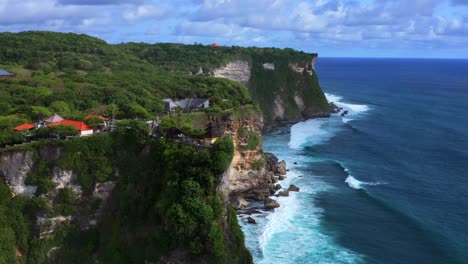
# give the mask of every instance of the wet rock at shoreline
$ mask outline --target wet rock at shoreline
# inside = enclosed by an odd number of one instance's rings
[[[265,198],[264,203],[265,208],[268,210],[269,210],[280,207],[279,203],[277,201],[270,198]]]
[[[286,197],[289,196],[289,190],[283,190],[285,191],[280,191],[278,194],[278,196],[282,197]]]
[[[247,222],[250,224],[256,224],[256,220],[253,218],[249,216],[248,218],[247,216]]]
[[[289,191],[287,192],[299,192],[300,190],[300,188],[293,184],[291,184],[287,190]]]
[[[338,112],[342,111],[343,108],[342,108],[338,106],[333,102],[329,102],[330,110],[331,113],[333,114],[340,113]]]
[[[277,174],[281,175],[285,175],[287,174],[286,167],[286,162],[284,161],[279,162],[276,166],[276,170],[275,170]]]

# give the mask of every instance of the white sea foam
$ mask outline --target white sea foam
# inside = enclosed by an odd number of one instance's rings
[[[355,116],[368,111],[370,110],[370,106],[363,104],[354,104],[348,103],[341,101],[344,99],[340,96],[326,93],[325,94],[326,97],[329,102],[333,102],[336,105],[343,108],[343,111],[348,111],[348,113],[345,118],[344,116],[341,120],[345,123],[355,119],[349,117]],[[336,114],[340,116],[341,113]]]
[[[333,102],[344,110],[348,111],[348,113],[345,117],[341,117],[339,113],[327,119],[313,119],[298,123],[291,127],[291,135],[289,145],[290,148],[298,150],[306,146],[311,146],[323,143],[325,142],[334,136],[336,132],[342,129],[342,124],[354,120],[359,115],[371,109],[366,105],[346,103],[342,102],[342,97],[340,96],[329,94],[325,94],[328,101]]]
[[[280,202],[281,206],[266,216],[264,226],[258,238],[260,252],[262,257],[255,259],[255,263],[261,264],[280,263],[299,263],[306,260],[313,263],[360,263],[361,256],[341,246],[335,242],[333,238],[321,232],[321,218],[323,213],[323,209],[318,207],[311,207],[317,194],[328,190],[332,187],[320,180],[314,180],[299,178],[295,171],[289,171],[288,178],[280,183],[287,188],[292,182],[300,186],[301,192],[291,192],[289,197],[281,197],[275,198]]]
[[[323,142],[331,138],[333,134],[331,127],[329,125],[331,121],[327,119],[314,119],[296,124],[291,127],[291,134],[290,138],[289,147],[293,149],[301,149],[306,142],[308,146],[309,145],[315,145]]]
[[[301,188],[299,192],[291,192],[289,197],[276,197],[281,206],[268,214],[252,216],[256,219],[257,225],[247,224],[245,219],[241,221],[241,226],[246,235],[246,244],[253,254],[254,262],[258,264],[283,263],[363,263],[363,256],[338,244],[333,236],[323,232],[322,219],[323,209],[314,205],[316,197],[322,192],[329,191],[334,188],[316,175],[303,175],[304,171],[300,169],[302,165],[320,157],[307,156],[300,150],[304,147],[322,144],[329,140],[339,131],[346,128],[342,123],[353,119],[359,114],[368,110],[367,106],[343,103],[340,96],[327,94],[328,101],[332,101],[349,112],[346,118],[336,115],[326,119],[314,119],[299,123],[292,126],[288,145],[286,145],[288,134],[279,134],[265,140],[264,143],[270,151],[278,155],[279,159],[284,159],[288,164],[289,171],[285,180],[280,182],[284,189],[293,183]],[[357,181],[355,187],[360,187],[363,182]],[[293,162],[299,163],[295,166]]]
[[[366,182],[360,181],[355,178],[351,175],[348,175],[345,181],[349,186],[350,187],[354,189],[362,189],[364,185],[374,186],[377,185],[385,184],[387,183],[379,182]]]

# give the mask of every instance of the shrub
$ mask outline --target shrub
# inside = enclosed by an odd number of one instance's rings
[[[251,150],[255,150],[258,146],[260,143],[260,138],[257,133],[256,133],[252,131],[249,134],[249,136],[247,144],[245,147],[246,149]]]

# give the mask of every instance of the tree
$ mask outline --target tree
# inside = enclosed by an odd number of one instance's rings
[[[216,173],[222,173],[228,168],[231,163],[234,153],[234,147],[232,137],[228,136],[222,138],[217,140],[213,145],[212,152],[212,159],[213,163],[212,165]]]
[[[70,109],[67,103],[63,101],[55,101],[49,105],[50,109],[54,110],[53,111],[62,115],[66,115],[70,113]]]
[[[99,117],[94,116],[85,120],[85,123],[89,125],[93,130],[95,130],[101,125],[102,125],[104,121]]]
[[[61,125],[51,125],[49,129],[50,135],[56,136],[63,139],[64,138],[68,136],[76,136],[78,133],[78,131],[72,126],[60,124]]]

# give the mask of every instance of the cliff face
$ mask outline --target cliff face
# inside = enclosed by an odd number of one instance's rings
[[[229,135],[233,138],[235,149],[234,156],[229,167],[222,176],[218,188],[221,192],[225,194],[231,204],[237,209],[241,209],[245,207],[248,199],[253,200],[262,201],[267,197],[274,193],[274,185],[278,180],[278,176],[286,173],[285,162],[279,162],[274,155],[263,152],[262,146],[263,114],[250,108],[243,108],[237,116],[231,115],[225,116],[222,122],[218,120],[214,122],[220,125],[224,126],[225,134]]]
[[[25,263],[66,263],[69,258],[85,263],[139,263],[184,263],[251,263],[251,255],[245,247],[242,234],[234,211],[228,203],[222,204],[215,183],[219,172],[229,165],[225,146],[231,146],[229,138],[220,139],[220,148],[215,144],[210,148],[158,139],[149,139],[139,142],[134,141],[136,135],[120,134],[103,134],[47,144],[25,145],[20,149],[0,150],[0,213],[10,210],[18,210],[17,215],[11,214],[13,218],[21,216],[22,223],[13,226],[28,226],[22,232],[21,245],[14,241],[15,235],[5,250],[13,252],[15,247],[28,259]],[[198,122],[229,128],[233,125],[229,116],[219,114],[211,116],[206,116]],[[253,135],[259,129],[249,122],[244,127],[253,130],[247,135]],[[42,256],[34,261],[29,261],[30,256]],[[257,125],[261,126],[261,115],[252,111],[260,120]],[[17,202],[24,204],[23,209],[18,209]],[[186,242],[196,240],[196,245]],[[256,144],[253,148],[259,149],[260,145]],[[0,217],[0,228],[4,224]],[[125,253],[115,255],[118,250]],[[0,235],[0,245],[4,241]],[[225,130],[230,134],[233,130]]]
[[[8,152],[0,153],[0,180],[3,180],[11,188],[13,195],[24,195],[32,197],[36,191],[37,187],[35,186],[28,186],[24,183],[28,174],[32,169],[33,165],[33,151],[19,151],[17,152]]]
[[[95,199],[97,208],[101,209],[105,205],[114,185],[112,181],[95,184],[94,191],[89,194],[84,194],[76,174],[73,170],[61,168],[58,161],[63,157],[62,152],[62,148],[58,146],[45,146],[38,151],[34,150],[21,150],[0,152],[0,178],[6,185],[10,187],[13,196],[23,195],[30,198],[35,197],[39,197],[47,204],[44,206],[51,209],[38,211],[36,215],[36,228],[40,238],[46,237],[52,234],[59,225],[65,223],[76,222],[82,229],[86,229],[98,223],[100,211],[90,208],[89,200]],[[65,190],[70,191],[70,195],[73,196],[73,203],[67,213],[58,208],[62,206],[58,200],[58,195]],[[38,182],[33,179],[40,175],[41,179],[46,179]]]
[[[305,119],[317,117],[327,117],[331,113],[325,97],[319,85],[317,74],[314,72],[317,54],[311,54],[308,60],[304,61],[283,56],[252,56],[252,60],[246,61],[238,60],[227,63],[224,67],[219,67],[212,70],[212,75],[216,77],[226,78],[243,84],[249,91],[253,99],[259,104],[264,115],[265,127],[266,129],[283,124],[294,123]]]
[[[213,69],[213,76],[216,77],[224,78],[238,82],[246,86],[250,79],[251,71],[249,63],[246,61],[236,60],[238,61],[233,61],[226,64],[226,66],[218,68]]]

